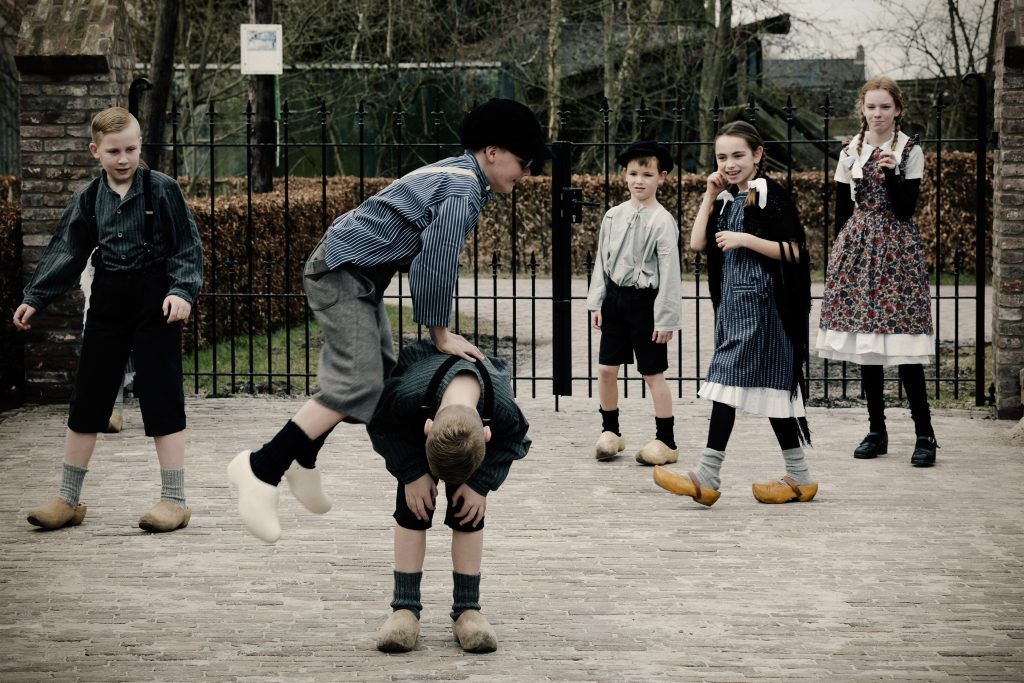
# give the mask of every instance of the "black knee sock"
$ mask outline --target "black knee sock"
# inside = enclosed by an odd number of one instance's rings
[[[303,467],[307,469],[312,469],[315,467],[318,454],[329,435],[333,432],[334,428],[332,428],[316,439],[312,440],[310,449],[308,451],[296,453],[295,460]]]
[[[930,418],[930,410],[922,365],[918,364],[899,365],[899,374],[905,390],[910,405],[911,415],[915,425],[915,432],[917,437],[934,437],[934,432]]]
[[[776,436],[781,449],[785,451],[800,447],[799,428],[798,422],[796,418],[769,418],[771,425]]]
[[[420,617],[422,608],[421,599],[421,586],[422,572],[405,573],[397,571],[393,571],[394,581],[393,598],[390,605],[394,611],[405,609],[413,612],[418,620]]]
[[[885,423],[883,386],[884,368],[880,365],[861,365],[862,387],[866,397],[869,416],[869,431],[885,434],[887,432]]]
[[[707,444],[708,449],[725,452],[734,425],[736,412],[734,408],[726,404],[715,401],[712,408]]]
[[[480,574],[471,575],[458,573],[453,571],[453,599],[452,610],[450,615],[453,620],[457,620],[462,613],[468,610],[480,611]]]
[[[278,485],[285,472],[297,457],[305,457],[314,447],[314,443],[294,422],[290,421],[268,442],[260,449],[252,453],[250,457],[250,464],[253,472],[258,479],[274,486]]]
[[[674,416],[663,418],[655,417],[656,427],[656,438],[664,443],[671,449],[675,449],[676,445],[674,437]]]
[[[610,431],[614,433],[618,436],[621,436],[619,422],[619,411],[617,408],[613,410],[607,411],[599,408],[599,412],[602,418],[602,431]]]

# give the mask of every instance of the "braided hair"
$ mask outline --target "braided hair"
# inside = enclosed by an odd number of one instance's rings
[[[905,108],[902,91],[896,81],[888,77],[880,76],[871,79],[864,84],[858,93],[857,110],[860,115],[860,126],[858,142],[856,153],[859,158],[861,153],[867,129],[867,120],[863,112],[865,96],[868,92],[876,90],[884,90],[891,96],[896,107],[900,110],[900,114],[894,118],[894,131],[891,150],[895,150],[899,133],[901,129],[902,114]]]

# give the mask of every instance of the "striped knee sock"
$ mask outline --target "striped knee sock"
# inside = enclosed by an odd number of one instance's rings
[[[71,507],[76,507],[79,502],[83,482],[88,469],[72,465],[63,461],[63,467],[61,484],[58,496],[68,503]]]
[[[184,469],[165,469],[161,468],[161,481],[162,485],[161,494],[161,500],[166,500],[182,507],[186,507],[186,502],[184,490]]]

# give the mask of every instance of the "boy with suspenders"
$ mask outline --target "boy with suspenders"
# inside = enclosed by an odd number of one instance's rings
[[[285,477],[294,496],[311,512],[324,514],[332,507],[323,492],[315,458],[331,430],[340,422],[368,423],[373,415],[385,380],[396,366],[387,314],[381,298],[396,271],[407,268],[415,321],[429,328],[431,340],[438,351],[472,361],[485,357],[471,342],[449,331],[458,263],[464,242],[474,228],[483,205],[497,193],[512,193],[516,182],[538,168],[549,156],[541,127],[528,107],[512,100],[492,99],[470,112],[463,121],[459,136],[466,152],[412,172],[335,220],[310,256],[304,270],[304,286],[309,304],[322,328],[325,342],[320,354],[317,391],[271,440],[255,451],[243,450],[228,465],[228,478],[238,494],[238,511],[247,529],[263,542],[276,543],[281,533],[277,512],[280,480]]]
[[[126,109],[114,107],[102,111],[92,119],[90,152],[99,162],[103,173],[73,196],[27,287],[12,321],[19,330],[29,329],[34,315],[67,290],[78,278],[91,252],[96,270],[74,387],[71,396],[59,495],[27,513],[29,523],[50,530],[82,523],[87,507],[78,500],[99,432],[106,431],[116,393],[120,390],[126,362],[132,352],[138,370],[135,384],[147,436],[153,437],[161,471],[161,499],[139,519],[138,526],[150,532],[168,532],[187,526],[191,515],[184,492],[185,414],[181,359],[182,323],[187,320],[202,282],[203,258],[198,230],[176,180],[140,166],[141,135],[138,121]]]
[[[388,470],[398,482],[395,506],[393,611],[377,635],[377,648],[389,652],[404,652],[415,648],[420,628],[421,586],[427,531],[431,526],[440,479],[444,481],[447,504],[444,524],[452,530],[453,599],[451,613],[454,633],[462,649],[472,652],[489,652],[497,648],[497,636],[480,610],[480,589],[485,515],[488,495],[504,482],[514,461],[524,457],[532,444],[527,435],[529,425],[516,404],[506,361],[494,357],[471,362],[437,351],[431,342],[424,340],[404,347],[392,376],[385,382],[382,396],[367,429],[375,450],[385,458]]]

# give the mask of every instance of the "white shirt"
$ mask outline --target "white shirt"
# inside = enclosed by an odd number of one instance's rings
[[[630,200],[611,209],[605,214],[598,238],[598,247],[587,302],[588,311],[599,311],[606,294],[606,279],[621,287],[658,288],[654,304],[654,317],[655,331],[667,332],[681,330],[681,296],[680,267],[678,247],[679,231],[673,216],[658,203],[648,207],[639,205]]]
[[[835,181],[851,185],[851,194],[853,194],[855,183],[863,178],[863,165],[868,161],[875,150],[880,149],[887,151],[893,148],[891,135],[882,145],[873,145],[865,141],[858,156],[856,152],[860,137],[858,133],[841,152],[834,177]],[[896,171],[897,175],[902,173],[907,180],[919,179],[923,177],[924,169],[924,154],[920,145],[915,145],[912,149],[904,169],[897,165]],[[900,132],[896,141],[895,151],[898,160],[902,160],[904,150],[910,139],[905,133]]]

